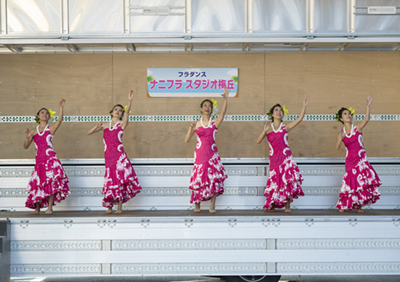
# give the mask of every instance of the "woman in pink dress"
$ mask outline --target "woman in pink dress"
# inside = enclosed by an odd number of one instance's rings
[[[128,98],[128,104],[125,108],[119,104],[115,105],[110,112],[112,118],[110,122],[109,126],[103,125],[100,121],[95,127],[88,131],[88,136],[103,130],[104,151],[105,159],[105,167],[106,167],[102,194],[104,195],[103,206],[107,208],[107,213],[112,213],[112,209],[114,205],[119,205],[115,213],[122,213],[122,204],[134,197],[142,189],[139,183],[135,172],[124,150],[122,139],[123,134],[129,122],[129,113],[134,93],[131,89]]]
[[[51,112],[51,109],[42,108],[38,112],[35,119],[38,124],[36,129],[30,130],[26,128],[26,138],[24,142],[24,149],[28,149],[33,140],[35,144],[36,154],[36,163],[27,188],[28,193],[28,198],[25,204],[28,208],[35,209],[34,213],[38,214],[41,208],[49,207],[44,214],[53,214],[53,206],[65,199],[70,193],[68,186],[69,181],[59,160],[54,150],[52,142],[53,138],[63,119],[63,107],[66,101],[62,99],[59,106],[59,116],[57,121],[50,126],[51,120],[55,112]]]
[[[269,143],[269,152],[270,158],[269,169],[270,171],[267,182],[264,195],[266,199],[265,205],[262,207],[266,210],[275,211],[275,208],[281,208],[285,207],[285,212],[291,212],[290,207],[291,202],[304,194],[301,188],[301,184],[303,180],[297,165],[294,160],[288,142],[288,132],[299,124],[303,119],[309,100],[309,95],[307,95],[304,101],[302,110],[298,119],[286,124],[282,122],[286,109],[279,104],[273,106],[268,114],[273,121],[267,121],[260,136],[257,138],[256,143],[260,144],[266,136]]]
[[[200,104],[202,115],[201,119],[192,123],[185,137],[185,142],[188,143],[194,134],[197,133],[197,143],[194,155],[194,165],[189,188],[192,192],[190,202],[195,204],[195,212],[200,212],[200,202],[211,200],[209,212],[214,214],[216,211],[215,209],[216,197],[224,193],[224,181],[227,177],[227,175],[220,158],[216,144],[216,133],[222,122],[226,113],[227,107],[227,99],[230,91],[224,87],[224,94],[220,94],[223,98],[223,104],[221,113],[217,119],[213,120],[211,116],[213,112],[213,102],[207,99]]]
[[[369,120],[370,110],[370,105],[372,102],[372,94],[367,99],[367,108],[364,120],[355,126],[352,123],[354,112],[353,108],[341,108],[336,115],[336,119],[341,122],[344,126],[339,134],[337,138],[336,149],[340,149],[342,141],[345,144],[346,152],[345,173],[336,207],[342,212],[345,210],[358,209],[358,212],[363,212],[362,206],[374,204],[379,199],[380,195],[378,188],[382,183],[374,169],[368,162],[363,142],[362,130],[367,124]]]

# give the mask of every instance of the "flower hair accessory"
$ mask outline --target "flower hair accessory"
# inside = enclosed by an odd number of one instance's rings
[[[348,108],[348,109],[353,117],[354,113],[355,115],[355,110],[351,107]]]
[[[218,110],[218,105],[216,100],[212,99],[211,100],[213,108],[211,115],[215,116],[217,114]]]
[[[127,105],[126,104],[124,108],[123,109],[124,114],[125,113],[127,109]],[[131,111],[128,112],[131,113]]]

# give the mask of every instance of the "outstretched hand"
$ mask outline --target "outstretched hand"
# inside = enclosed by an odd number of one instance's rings
[[[65,99],[61,99],[59,106],[62,107],[65,105],[66,101]]]
[[[371,94],[370,94],[367,99],[366,102],[367,102],[367,106],[371,106],[370,105],[372,102],[373,98]]]
[[[264,126],[264,131],[267,132],[271,125],[271,121],[267,121]]]
[[[25,132],[26,138],[29,139],[32,135],[32,134],[29,128],[27,128]]]
[[[130,90],[130,92],[128,96],[128,99],[129,101],[133,99],[134,95],[134,91],[132,90]]]
[[[345,129],[343,126],[340,133],[341,133],[341,139],[343,139],[346,134]]]
[[[193,131],[194,131],[196,127],[197,121],[193,121],[190,126],[192,132]]]
[[[304,101],[304,106],[307,106],[309,102],[310,98],[310,95],[306,95]]]
[[[226,87],[224,87],[224,93],[220,95],[225,99],[227,99],[229,95],[230,91],[231,90]]]

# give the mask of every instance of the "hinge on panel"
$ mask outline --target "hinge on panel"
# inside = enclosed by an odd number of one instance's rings
[[[184,40],[191,40],[192,38],[192,36],[190,35],[184,35]]]
[[[61,40],[65,40],[63,41],[68,40],[69,40],[69,35],[61,35]]]

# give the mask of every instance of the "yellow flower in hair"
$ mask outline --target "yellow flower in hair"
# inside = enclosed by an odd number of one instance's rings
[[[56,112],[57,111],[52,111],[49,107],[48,111],[51,118],[54,119],[54,115]]]
[[[355,110],[351,107],[349,107],[348,110],[350,111],[351,115],[354,115],[355,114]]]
[[[127,105],[125,105],[125,108],[124,106],[123,110],[125,113],[127,109]],[[128,112],[131,113],[131,111]]]
[[[284,114],[288,114],[290,112],[284,107],[286,106],[282,106],[282,111],[283,109]]]
[[[213,107],[218,107],[217,101],[213,99],[211,99],[211,101],[213,105]]]

